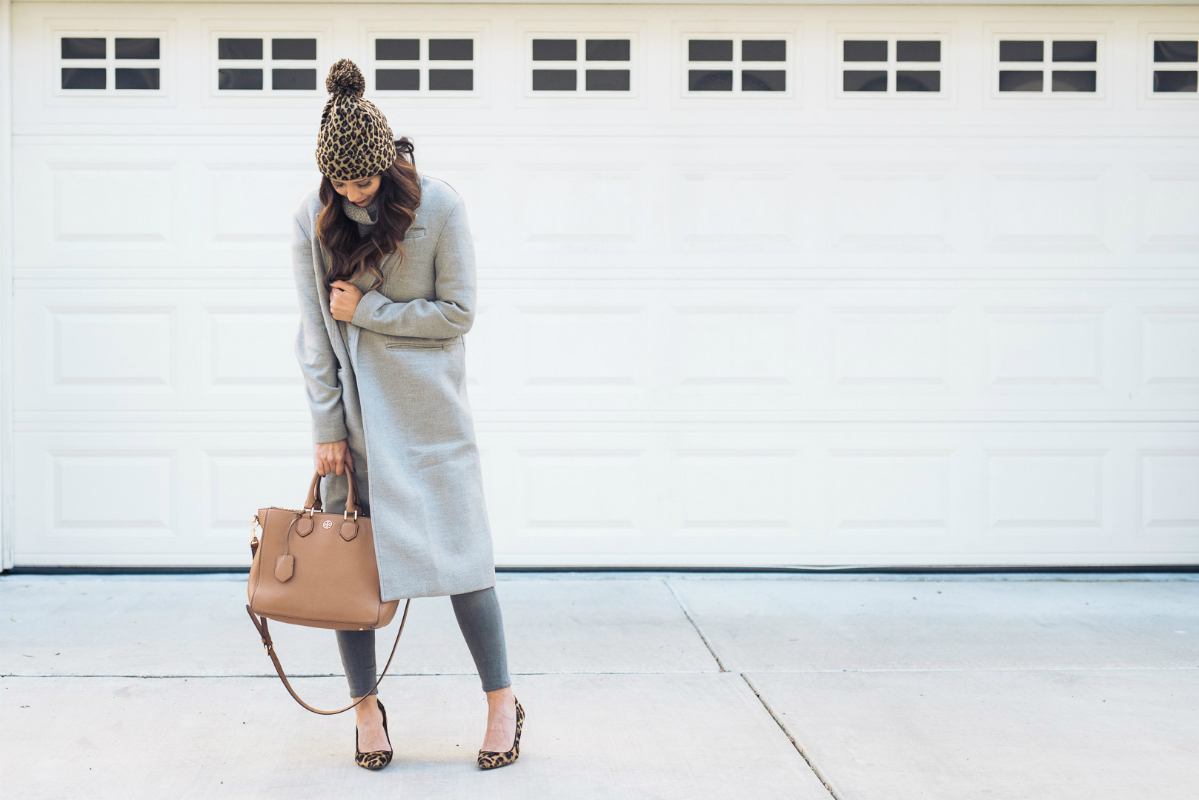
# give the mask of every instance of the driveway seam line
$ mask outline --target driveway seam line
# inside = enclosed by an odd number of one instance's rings
[[[810,769],[834,800],[843,800],[805,751],[783,722],[776,714],[745,672],[738,673],[760,702],[762,706],[778,726]]]
[[[697,634],[723,673],[728,671],[707,637],[690,612],[686,604],[678,594],[668,578],[663,578],[662,581],[668,590],[675,599],[686,618],[692,625]]]

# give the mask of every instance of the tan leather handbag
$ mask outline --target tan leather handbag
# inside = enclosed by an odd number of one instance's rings
[[[361,513],[354,473],[347,471],[348,495],[344,513],[324,513],[319,493],[320,473],[315,474],[302,510],[273,507],[260,509],[252,522],[251,552],[253,559],[247,587],[249,602],[246,608],[281,679],[291,696],[302,706],[318,714],[338,714],[357,706],[357,702],[339,710],[328,711],[316,709],[304,702],[293,689],[274,650],[266,619],[307,626],[343,630],[364,630],[384,627],[393,620],[399,600],[382,602],[371,520]],[[382,681],[396,652],[411,600],[407,600],[392,652],[374,687]],[[256,534],[260,529],[261,543]]]

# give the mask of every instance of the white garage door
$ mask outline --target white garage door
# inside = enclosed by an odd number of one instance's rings
[[[1199,145],[1195,7],[514,5],[55,3],[14,3],[14,175],[12,447],[16,514],[8,539],[16,565],[246,565],[249,517],[259,504],[297,505],[311,469],[308,414],[291,347],[296,321],[288,248],[289,212],[317,178],[313,152],[327,66],[339,57],[354,57],[396,132],[416,140],[418,165],[465,195],[480,254],[480,309],[466,352],[499,564],[520,565],[1076,564],[1195,562],[1199,556]]]

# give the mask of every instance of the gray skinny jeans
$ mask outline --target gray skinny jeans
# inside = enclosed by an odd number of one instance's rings
[[[450,596],[458,623],[475,663],[485,693],[510,686],[505,642],[501,613],[494,587]],[[377,673],[374,630],[336,630],[336,637],[352,697],[361,697],[376,683]]]

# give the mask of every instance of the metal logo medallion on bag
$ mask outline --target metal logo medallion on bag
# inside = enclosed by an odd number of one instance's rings
[[[345,630],[364,630],[385,627],[394,617],[399,600],[382,601],[371,519],[360,512],[355,475],[347,470],[347,497],[343,513],[325,513],[319,494],[320,473],[315,474],[302,510],[273,507],[260,509],[252,523],[251,553],[253,558],[247,588],[249,614],[261,636],[263,644],[287,690],[302,706],[318,714],[336,714],[354,707],[357,703],[335,711],[320,711],[301,700],[293,690],[274,651],[267,625],[268,619],[306,626]],[[408,599],[392,651],[393,658],[408,613]],[[261,529],[261,542],[252,532]]]

